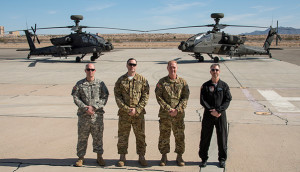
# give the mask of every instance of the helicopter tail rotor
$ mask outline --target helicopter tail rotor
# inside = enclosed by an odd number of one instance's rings
[[[276,35],[276,47],[278,44],[278,40],[280,40],[281,42],[282,39],[280,35],[278,33],[278,20],[277,22]]]
[[[272,42],[275,37],[276,41],[276,46],[277,44],[279,39],[281,41],[282,39],[280,35],[278,33],[278,27],[276,28],[272,28],[272,27],[271,25],[268,33],[268,35],[265,42],[263,47],[264,47],[265,50],[269,50]]]
[[[35,23],[35,27],[34,29],[31,25],[31,28],[33,32],[33,42],[35,42],[35,38],[40,45],[40,42],[36,34],[36,28],[37,30],[36,25]]]

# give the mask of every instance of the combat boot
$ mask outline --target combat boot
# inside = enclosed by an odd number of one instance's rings
[[[105,162],[102,156],[102,154],[97,153],[97,163],[101,166],[105,166]]]
[[[165,166],[167,163],[167,154],[162,154],[162,157],[160,162],[160,166]]]
[[[125,154],[120,154],[120,159],[118,163],[119,168],[120,167],[123,167],[125,165],[126,159]]]
[[[144,155],[139,155],[139,163],[143,166],[147,166],[147,161],[145,159]]]
[[[177,154],[177,156],[176,161],[178,166],[184,166],[185,164],[184,160],[182,158],[182,154]]]
[[[77,167],[82,167],[83,165],[84,157],[79,157],[75,165]]]

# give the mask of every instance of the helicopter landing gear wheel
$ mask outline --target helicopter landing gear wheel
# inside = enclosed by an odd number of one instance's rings
[[[95,61],[97,58],[93,56],[91,56],[90,60],[93,61]]]
[[[28,54],[27,59],[30,59],[30,54]]]
[[[76,62],[78,63],[81,62],[81,59],[78,55],[76,58]]]
[[[92,61],[94,61],[99,58],[101,54],[99,53],[93,53],[93,54],[90,59]]]
[[[199,62],[203,62],[204,61],[204,57],[203,56],[199,56],[198,59]]]
[[[195,56],[194,56],[198,61],[199,62],[203,62],[204,61],[204,57],[199,53],[194,53]]]
[[[213,57],[215,58],[213,59],[215,63],[218,63],[219,62],[219,58],[216,56],[217,57]]]
[[[81,62],[81,61],[84,57],[86,54],[82,54],[82,56],[81,57],[77,56],[76,58],[76,62],[79,62],[77,63]]]
[[[270,52],[269,54],[269,58],[272,58],[272,54]]]

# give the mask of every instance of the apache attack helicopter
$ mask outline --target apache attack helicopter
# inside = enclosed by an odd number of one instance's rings
[[[143,32],[138,30],[124,29],[118,28],[100,27],[80,26],[79,24],[80,20],[84,20],[82,15],[71,15],[71,19],[75,21],[75,26],[52,27],[42,28],[35,28],[31,27],[33,34],[30,33],[28,29],[24,30],[30,49],[30,51],[27,58],[29,59],[32,55],[38,56],[43,55],[51,55],[55,57],[66,57],[69,55],[74,55],[81,54],[81,57],[79,56],[76,57],[76,62],[80,62],[86,54],[92,53],[93,54],[89,60],[94,61],[99,58],[102,52],[109,51],[114,49],[113,45],[109,42],[105,41],[103,37],[90,33],[82,32],[82,28],[95,28],[110,29],[121,30]],[[36,30],[47,29],[57,29],[60,28],[70,28],[75,32],[63,37],[49,39],[54,46],[50,46],[41,48],[36,48],[34,44],[35,38],[40,44],[40,42],[36,34]],[[31,37],[34,36],[33,40]]]
[[[224,17],[224,13],[212,13],[211,16],[215,21],[215,24],[193,26],[179,27],[162,29],[152,30],[148,32],[155,31],[186,28],[197,27],[212,27],[214,28],[206,33],[200,33],[193,36],[187,39],[187,41],[182,41],[178,47],[178,49],[184,52],[194,52],[193,56],[200,62],[204,62],[204,58],[202,54],[207,54],[216,64],[219,60],[218,56],[213,57],[213,54],[222,55],[226,55],[230,57],[236,56],[240,57],[244,55],[269,55],[270,58],[272,58],[270,51],[270,46],[273,40],[274,36],[276,36],[276,44],[282,38],[277,34],[278,30],[278,21],[277,24],[277,29],[270,27],[270,29],[266,39],[264,43],[263,47],[257,47],[244,45],[246,38],[245,36],[238,36],[230,35],[219,30],[223,29],[228,26],[235,27],[246,27],[265,28],[269,28],[269,27],[251,26],[235,25],[219,24],[220,19]]]

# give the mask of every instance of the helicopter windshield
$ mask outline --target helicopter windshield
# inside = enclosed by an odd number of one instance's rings
[[[212,40],[212,34],[210,33],[208,34],[202,34],[196,37],[195,39],[195,43],[193,44],[198,44],[200,42],[207,42]]]
[[[93,34],[90,35],[95,38],[95,40],[96,38],[98,42],[105,43],[104,38],[100,36]]]

